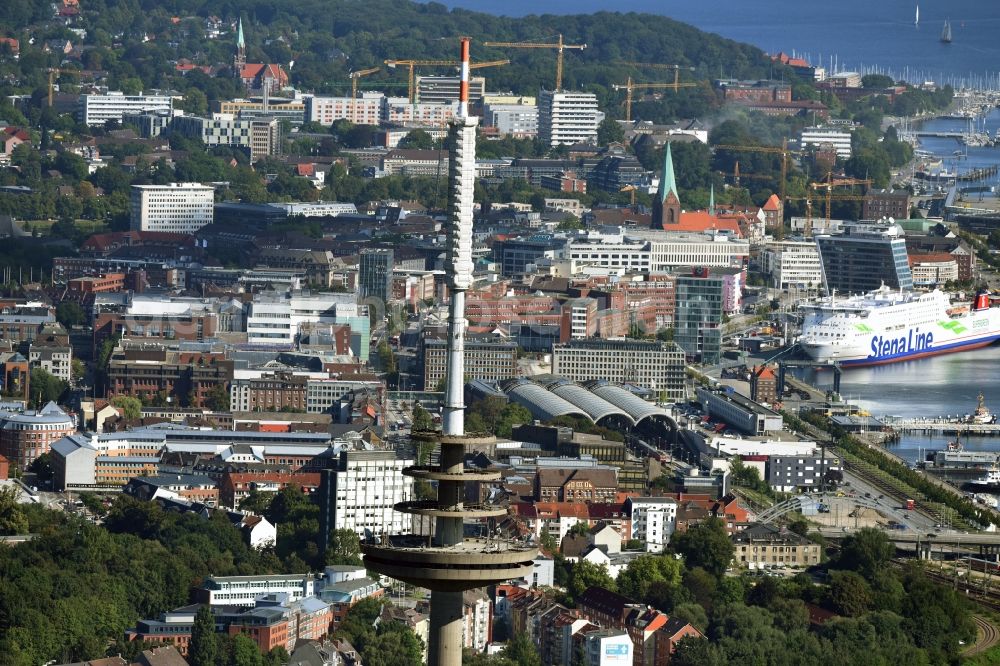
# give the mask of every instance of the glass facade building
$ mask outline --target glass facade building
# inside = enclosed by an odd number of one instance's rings
[[[816,241],[820,256],[824,284],[827,293],[850,294],[864,293],[878,289],[883,285],[893,289],[909,290],[913,288],[912,274],[909,266],[903,229],[897,225],[857,224],[845,225],[843,233],[835,235],[822,235],[817,237]]]
[[[692,275],[678,276],[676,284],[675,334],[674,340],[684,351],[688,357],[699,358],[702,363],[709,365],[719,364],[721,357],[723,302],[723,278],[708,274],[707,269],[695,269]]]
[[[392,295],[392,289],[393,251],[389,249],[365,249],[360,253],[359,262],[359,296],[363,302],[371,297],[383,303],[388,303]]]

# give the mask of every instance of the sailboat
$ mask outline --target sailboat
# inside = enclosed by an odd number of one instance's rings
[[[914,22],[915,26],[919,26],[920,15],[919,4],[917,4],[916,7],[915,17],[915,21]]]
[[[952,32],[950,23],[947,19],[944,24],[940,40],[943,43],[952,43]]]

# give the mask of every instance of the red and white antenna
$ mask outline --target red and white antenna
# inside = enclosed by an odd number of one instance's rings
[[[463,119],[469,117],[469,91],[470,69],[470,47],[471,39],[467,37],[461,37],[461,44],[460,86],[459,97],[459,104],[458,117]]]

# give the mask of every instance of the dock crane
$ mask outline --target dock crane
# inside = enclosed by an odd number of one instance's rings
[[[695,87],[699,84],[693,83],[683,83],[679,82],[679,72],[680,68],[675,66],[674,75],[674,81],[671,83],[635,83],[630,76],[625,84],[615,84],[612,86],[614,90],[626,89],[626,112],[625,121],[631,121],[631,110],[633,99],[633,91],[645,89],[668,89],[677,90],[683,87]]]
[[[55,78],[57,74],[80,74],[80,70],[67,70],[56,68],[48,68],[48,99],[47,97],[48,107],[52,107],[54,99],[54,88]]]
[[[444,60],[423,60],[401,59],[387,59],[383,63],[392,69],[398,66],[405,66],[409,68],[408,89],[408,95],[409,101],[412,105],[415,100],[415,67],[429,66],[458,67],[462,64],[458,61]],[[481,68],[506,65],[510,63],[510,60],[496,60],[494,61],[478,62],[470,64],[470,69],[477,69]]]
[[[548,48],[557,49],[557,66],[554,92],[562,89],[563,55],[565,49],[583,50],[587,48],[586,44],[573,45],[564,43],[562,34],[559,34],[557,43],[514,42],[484,42],[483,46],[488,46],[506,48]]]
[[[789,151],[787,138],[782,138],[782,146],[762,146],[764,145],[750,146],[732,145],[722,144],[714,146],[715,150],[724,150],[736,152],[756,152],[772,154],[777,154],[781,156],[781,172],[779,186],[779,198],[783,205],[786,199],[786,191]],[[783,220],[782,223],[777,229],[777,236],[780,241],[783,231]]]

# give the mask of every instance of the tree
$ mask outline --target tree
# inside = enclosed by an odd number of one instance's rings
[[[501,654],[504,658],[508,659],[519,666],[541,666],[541,658],[536,647],[531,641],[526,633],[518,633],[509,641],[506,647]]]
[[[30,375],[30,379],[31,397],[37,399],[36,405],[40,406],[52,401],[57,401],[63,393],[68,387],[67,383],[48,372],[39,366],[31,370]]]
[[[381,622],[377,634],[366,646],[363,655],[363,663],[372,666],[422,666],[423,646],[422,642],[409,627],[398,622]]]
[[[852,571],[834,571],[831,576],[830,593],[830,602],[838,614],[855,617],[863,614],[871,607],[873,599],[871,589],[865,579]]]
[[[36,457],[29,467],[29,471],[35,474],[38,481],[50,481],[53,477],[53,471],[51,463],[52,455],[49,451]]]
[[[192,666],[215,666],[218,650],[216,637],[214,616],[208,605],[203,605],[196,614],[192,630],[192,636],[187,658]]]
[[[625,134],[621,124],[610,117],[606,117],[598,126],[597,135],[597,141],[599,146],[606,146],[612,143],[625,143]]]
[[[228,412],[230,409],[230,394],[226,387],[224,382],[219,382],[214,385],[207,394],[206,403],[209,409],[219,412]]]
[[[423,130],[417,129],[411,131],[399,141],[399,148],[412,149],[434,149],[434,140],[429,133]]]
[[[672,556],[650,555],[643,555],[631,561],[624,571],[620,573],[616,580],[620,593],[633,599],[651,604],[650,591],[653,586],[675,589],[681,584],[683,565]]]
[[[870,580],[887,565],[894,554],[894,548],[885,533],[877,529],[866,527],[847,537],[842,543],[841,552],[836,562],[836,567],[855,571]]]
[[[262,655],[258,646],[246,633],[239,633],[233,639],[230,666],[262,666]]]
[[[556,231],[570,231],[583,229],[583,225],[579,218],[570,214],[560,221],[556,227]]]
[[[415,403],[412,412],[412,422],[411,431],[429,431],[435,429],[431,415],[419,403]]]
[[[617,586],[605,566],[599,566],[585,560],[579,560],[572,566],[568,587],[569,596],[573,599],[577,599],[590,587],[597,586],[612,591],[617,591]]]
[[[77,303],[70,301],[64,301],[56,307],[56,320],[68,330],[76,326],[83,324],[86,320],[86,316],[83,310]]]
[[[130,420],[138,420],[141,416],[142,402],[137,398],[125,395],[115,395],[111,401],[112,405],[121,408],[125,419]]]
[[[239,507],[241,511],[247,511],[259,515],[266,515],[270,506],[271,502],[275,496],[275,492],[262,492],[255,488],[251,488],[248,493],[240,503]]]
[[[718,577],[722,576],[731,563],[734,552],[734,547],[726,531],[724,522],[716,517],[712,517],[707,520],[689,529],[683,533],[674,535],[672,541],[675,550],[684,556],[686,565],[690,568],[700,567]]]
[[[356,565],[362,565],[360,546],[360,538],[354,530],[345,528],[335,529],[331,536],[327,555],[327,564]]]
[[[0,535],[14,535],[28,533],[29,524],[23,509],[19,503],[21,491],[17,485],[0,486]]]

